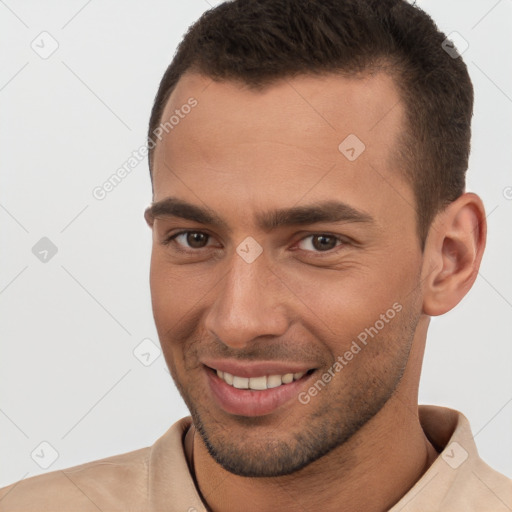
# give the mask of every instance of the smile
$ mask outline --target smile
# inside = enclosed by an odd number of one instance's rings
[[[263,375],[249,378],[235,375],[219,370],[214,370],[219,378],[223,380],[227,384],[238,389],[248,389],[258,391],[274,388],[287,384],[300,379],[308,372],[288,373],[281,375]]]
[[[204,365],[208,385],[207,392],[218,406],[229,414],[249,417],[260,416],[272,413],[286,404],[291,404],[314,376],[315,369],[309,370],[284,363],[256,363],[249,366],[230,362],[223,362],[218,365],[223,366],[223,370],[217,369],[212,366]],[[227,372],[228,366],[231,371]]]

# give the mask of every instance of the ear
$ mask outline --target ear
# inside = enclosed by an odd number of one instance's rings
[[[440,315],[449,311],[458,304],[471,288],[477,276],[485,246],[487,229],[485,211],[482,201],[475,193],[464,193],[435,216],[429,231],[424,250],[424,262],[422,270],[423,294],[423,313],[432,316]]]

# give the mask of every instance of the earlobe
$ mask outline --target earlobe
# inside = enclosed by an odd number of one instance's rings
[[[423,276],[423,311],[425,315],[436,316],[446,313],[456,306],[468,292],[472,286],[477,276],[485,246],[486,236],[486,221],[485,212],[481,199],[474,193],[465,193],[437,215],[432,224],[425,246]]]

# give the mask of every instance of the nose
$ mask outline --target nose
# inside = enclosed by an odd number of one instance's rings
[[[205,319],[205,328],[226,345],[233,348],[243,349],[256,338],[263,336],[282,336],[289,327],[286,312],[286,306],[283,302],[285,286],[270,268],[263,254],[251,263],[247,263],[236,252],[229,263],[231,267],[219,285],[217,295],[208,312]]]

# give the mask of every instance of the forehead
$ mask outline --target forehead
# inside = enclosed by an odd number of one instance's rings
[[[155,201],[171,196],[211,198],[214,191],[221,208],[225,198],[240,198],[247,207],[250,196],[254,208],[278,204],[294,204],[307,194],[313,200],[325,199],[337,189],[347,202],[364,194],[367,200],[376,199],[375,206],[386,207],[381,197],[390,191],[381,189],[385,181],[391,182],[401,195],[413,200],[408,184],[404,183],[398,171],[394,156],[397,140],[404,126],[404,109],[393,79],[386,73],[347,78],[339,75],[303,76],[280,80],[261,89],[252,89],[243,83],[232,81],[216,81],[197,73],[187,73],[181,78],[169,99],[161,119],[162,123],[174,116],[176,122],[155,148],[153,172]],[[192,109],[182,107],[192,102],[197,102]]]
[[[359,78],[331,74],[325,75],[304,76],[280,80],[262,89],[252,89],[244,83],[232,81],[217,81],[196,73],[186,73],[179,81],[169,99],[161,119],[162,124],[171,119],[173,125],[169,132],[164,134],[165,144],[158,145],[156,152],[164,146],[180,146],[184,140],[205,151],[211,142],[231,140],[239,144],[265,140],[295,144],[296,148],[306,153],[310,151],[314,158],[321,136],[329,150],[337,150],[337,145],[346,135],[355,134],[368,148],[386,146],[391,149],[396,141],[396,136],[403,124],[403,106],[393,79],[386,73],[367,74]],[[182,110],[192,98],[198,102],[188,115],[190,119],[184,122]],[[215,147],[218,157],[223,147]],[[179,121],[176,115],[181,113]]]

